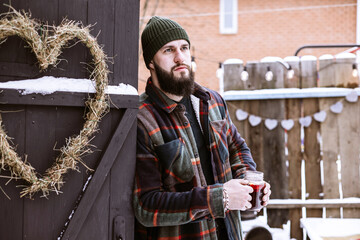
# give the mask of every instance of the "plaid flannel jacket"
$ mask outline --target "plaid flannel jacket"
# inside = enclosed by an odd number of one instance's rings
[[[195,91],[191,98],[192,104],[204,135],[210,137],[206,139],[211,155],[211,162],[214,175],[215,184],[207,186],[202,170],[194,136],[189,122],[185,115],[185,108],[182,104],[178,104],[169,98],[153,85],[149,78],[145,93],[141,95],[141,102],[138,115],[137,154],[136,172],[133,199],[133,203],[136,220],[136,239],[161,239],[165,240],[186,239],[217,239],[215,218],[224,218],[229,239],[242,239],[240,216],[240,211],[228,211],[224,214],[223,199],[223,183],[233,178],[241,178],[245,169],[255,169],[256,165],[253,160],[249,149],[231,121],[224,101],[219,94],[196,84]]]

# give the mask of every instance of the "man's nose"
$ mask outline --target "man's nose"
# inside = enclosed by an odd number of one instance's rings
[[[177,51],[176,49],[174,60],[175,63],[183,63],[185,58],[184,55],[183,51],[182,53],[179,49]]]

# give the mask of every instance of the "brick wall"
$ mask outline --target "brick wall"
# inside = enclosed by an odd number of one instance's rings
[[[203,85],[218,91],[219,85],[216,75],[218,63],[230,58],[238,58],[246,62],[260,59],[267,56],[276,56],[282,58],[293,55],[300,46],[308,44],[350,44],[356,42],[356,0],[273,0],[269,1],[253,0],[249,1],[243,0],[238,0],[238,34],[225,35],[219,34],[219,0],[140,0],[140,17],[145,16],[143,23],[140,27],[140,33],[151,15],[166,16],[172,18],[185,28],[189,34],[192,46],[192,54],[196,57],[197,69],[195,77],[196,81]],[[146,80],[150,75],[143,62],[142,56],[139,57],[139,93],[143,92]],[[324,54],[335,54],[346,49],[307,49],[301,51],[300,55],[311,55],[320,56]],[[146,11],[143,10],[148,1]]]

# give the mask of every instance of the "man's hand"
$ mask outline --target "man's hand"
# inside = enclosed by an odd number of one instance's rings
[[[270,198],[271,192],[270,188],[271,188],[270,184],[266,182],[265,183],[265,187],[263,191],[264,195],[262,199],[262,204],[263,206],[267,206]]]
[[[249,182],[249,181],[241,179],[232,179],[224,184],[224,188],[228,195],[229,201],[229,210],[243,210],[243,211],[249,208],[251,208],[251,197],[250,193],[254,192],[253,191],[252,187],[248,186]]]

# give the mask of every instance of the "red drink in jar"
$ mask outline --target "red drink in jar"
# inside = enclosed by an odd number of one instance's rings
[[[258,171],[246,171],[245,175],[245,179],[249,181],[249,186],[253,187],[253,192],[251,193],[250,194],[252,198],[251,203],[252,207],[250,209],[246,209],[251,211],[255,210],[259,210],[263,207],[262,204],[262,199],[264,195],[263,190],[265,186],[265,182],[263,180],[263,173]]]

